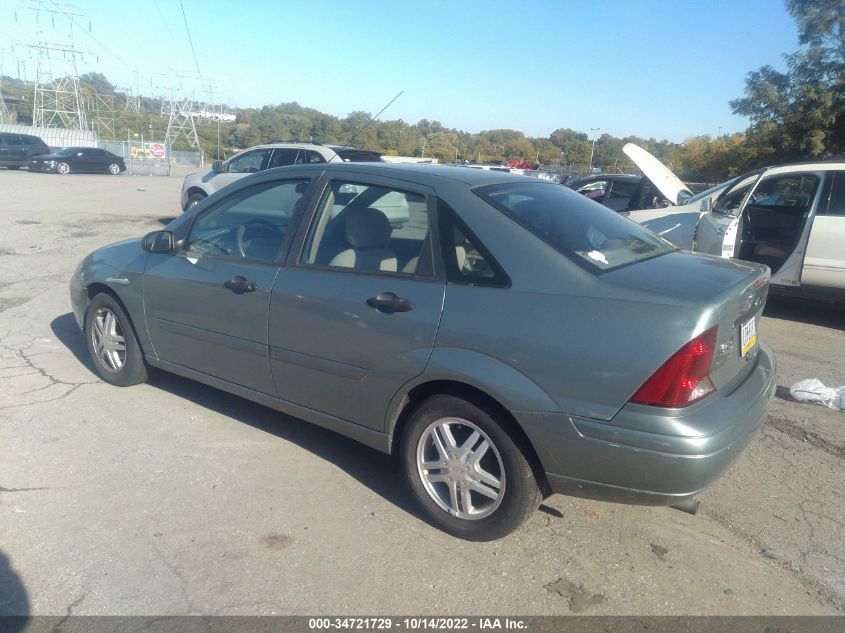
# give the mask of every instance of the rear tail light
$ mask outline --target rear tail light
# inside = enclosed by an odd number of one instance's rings
[[[636,403],[665,407],[683,407],[698,401],[716,390],[709,375],[710,368],[716,341],[717,327],[713,327],[686,344],[671,357],[639,388],[630,401]]]

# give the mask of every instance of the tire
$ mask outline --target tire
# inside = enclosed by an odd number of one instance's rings
[[[204,193],[197,192],[190,195],[184,210],[185,212],[198,204],[207,197]]]
[[[56,167],[56,172],[61,175],[67,175],[70,171],[70,167],[68,163],[64,162],[60,162]]]
[[[427,515],[437,527],[459,538],[474,541],[488,541],[503,537],[517,529],[537,508],[542,498],[541,491],[525,455],[497,417],[473,402],[449,395],[434,395],[419,404],[411,414],[401,440],[401,459],[406,479],[413,494]],[[423,463],[443,465],[423,468]],[[436,447],[437,438],[446,452]],[[444,432],[444,427],[448,428],[451,437]]]
[[[105,293],[99,293],[91,301],[84,316],[84,331],[87,347],[98,375],[105,381],[113,385],[125,387],[145,382],[148,377],[148,370],[132,324],[117,300]],[[103,340],[104,333],[108,335],[104,346],[99,345]]]
[[[120,168],[118,164],[114,163],[113,163],[108,166],[108,173],[112,175],[119,175],[120,173]]]

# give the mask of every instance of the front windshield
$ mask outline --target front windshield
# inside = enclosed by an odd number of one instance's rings
[[[75,154],[78,148],[66,147],[56,152],[57,155],[61,155],[65,156]]]
[[[711,196],[719,191],[732,185],[738,178],[734,178],[716,185],[699,193],[694,195],[686,201],[686,205],[695,202]]]
[[[540,182],[536,183],[511,183],[482,187],[475,190],[478,195],[516,220],[554,248],[577,263],[594,272],[606,271],[639,261],[656,257],[677,250],[673,245],[641,226],[621,216],[615,212],[565,187]]]

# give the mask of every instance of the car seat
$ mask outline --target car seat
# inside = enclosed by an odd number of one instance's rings
[[[350,247],[336,255],[328,265],[336,267],[353,268],[357,270],[371,270],[393,272],[397,272],[397,258],[395,252],[389,248],[392,230],[388,219],[384,213],[376,209],[370,208],[361,208],[350,211],[345,221],[345,237]]]

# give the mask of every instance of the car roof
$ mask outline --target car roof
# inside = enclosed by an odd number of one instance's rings
[[[319,171],[365,173],[401,179],[412,179],[424,185],[426,181],[443,180],[450,180],[463,183],[471,187],[489,184],[510,183],[536,183],[555,186],[560,186],[555,183],[527,176],[479,169],[466,169],[458,166],[430,164],[398,163],[369,163],[346,162],[342,163],[326,163],[278,167],[259,173],[279,173],[280,170],[299,169]]]

